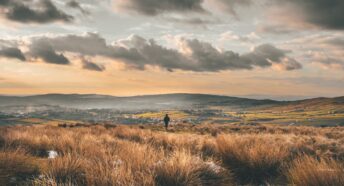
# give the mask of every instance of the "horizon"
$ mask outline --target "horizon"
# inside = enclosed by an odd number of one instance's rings
[[[343,96],[323,97],[325,96],[315,97],[303,97],[299,96],[299,97],[295,96],[281,95],[276,96],[262,95],[231,95],[215,94],[199,93],[195,93],[179,92],[177,93],[172,93],[152,94],[142,94],[123,96],[114,95],[106,94],[88,93],[82,94],[84,93],[56,93],[36,94],[26,94],[28,95],[22,94],[0,94],[0,96],[4,96],[25,97],[35,96],[56,95],[81,95],[79,96],[87,95],[108,96],[120,98],[142,97],[149,96],[173,95],[197,95],[216,96],[220,96],[237,98],[241,98],[259,100],[263,100],[284,101],[300,101],[304,100],[313,99],[325,98],[327,99],[344,97],[344,94]]]
[[[55,93],[101,94],[123,96],[176,93],[181,92],[263,98],[271,99],[278,98],[293,99],[323,97],[337,97],[344,95],[344,24],[343,19],[344,3],[334,0],[306,0],[302,1],[288,0],[185,0],[103,0],[99,1],[89,0],[31,0],[25,1],[7,0],[0,3],[0,41],[0,94],[24,95]]]

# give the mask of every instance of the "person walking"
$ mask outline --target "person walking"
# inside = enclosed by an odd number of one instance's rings
[[[168,127],[170,120],[170,116],[169,118],[168,114],[166,114],[163,120],[164,120],[165,128],[167,131]]]

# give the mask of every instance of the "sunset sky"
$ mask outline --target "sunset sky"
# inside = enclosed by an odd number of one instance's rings
[[[325,96],[329,97],[344,96],[344,0],[338,0],[118,0],[0,0],[0,94],[26,95],[52,93],[91,93],[121,96],[168,93],[201,93],[262,98],[296,98]]]

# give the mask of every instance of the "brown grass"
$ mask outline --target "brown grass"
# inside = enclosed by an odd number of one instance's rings
[[[331,160],[321,159],[320,161],[311,157],[307,156],[295,160],[292,164],[290,169],[288,171],[288,177],[291,183],[296,185],[311,186],[331,186],[344,185],[344,166],[338,162],[330,159]]]
[[[241,184],[246,184],[250,183],[257,184],[261,184],[272,181],[272,180],[277,178],[280,174],[280,170],[282,165],[287,159],[289,155],[288,147],[279,143],[275,136],[267,135],[223,135],[217,138],[217,142],[218,148],[224,163],[234,172],[236,177]]]
[[[239,126],[217,125],[201,125],[197,126],[177,125],[171,127],[178,132],[164,131],[162,126],[127,126],[107,127],[99,125],[95,126],[81,126],[70,128],[39,125],[27,127],[23,126],[3,127],[0,131],[0,185],[20,184],[35,185],[124,185],[236,185],[240,184],[263,185],[267,184],[278,185],[292,184],[301,185],[343,185],[343,171],[342,166],[344,159],[344,130],[340,128],[287,127],[277,126]],[[48,150],[54,150],[58,152],[58,157],[54,159],[48,159]],[[321,170],[332,170],[325,173]]]
[[[181,151],[175,151],[171,156],[157,163],[155,180],[157,185],[165,186],[166,185],[178,185],[182,186],[193,185],[230,185],[231,181],[229,178],[229,174],[226,170],[212,162],[207,163],[202,161],[199,157],[191,155],[189,152]]]
[[[37,160],[21,151],[17,150],[19,151],[4,151],[0,152],[0,185],[9,185],[20,184],[24,183],[28,180],[33,178],[39,174],[39,164]]]

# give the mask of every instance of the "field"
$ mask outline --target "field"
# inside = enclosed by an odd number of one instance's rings
[[[131,185],[255,185],[344,185],[344,127],[331,127],[321,128],[301,126],[286,126],[262,124],[251,125],[227,124],[220,125],[212,124],[191,125],[187,124],[175,124],[167,131],[160,125],[136,125],[132,126],[116,125],[76,125],[58,126],[54,123],[44,125],[0,127],[0,185]]]

